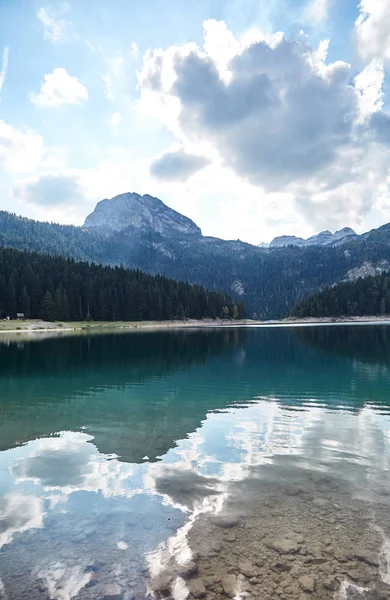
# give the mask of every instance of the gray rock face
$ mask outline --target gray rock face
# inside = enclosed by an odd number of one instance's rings
[[[359,278],[364,278],[379,275],[385,272],[390,272],[390,262],[385,259],[376,263],[368,261],[361,264],[360,267],[356,267],[348,271],[344,280],[347,281],[355,281]]]
[[[106,199],[99,202],[92,213],[86,219],[83,227],[111,231],[120,231],[128,227],[132,227],[143,231],[150,230],[168,236],[178,234],[192,236],[201,236],[201,230],[192,220],[184,216],[165,205],[162,201],[149,195],[142,196],[135,193],[125,193],[110,199]]]

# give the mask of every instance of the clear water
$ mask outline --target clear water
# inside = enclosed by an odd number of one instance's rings
[[[348,597],[349,579],[351,598],[361,598],[372,581],[349,577],[355,568],[370,569],[374,586],[389,583],[387,561],[390,482],[389,478],[390,394],[390,327],[377,325],[196,330],[80,336],[24,342],[0,340],[0,599],[141,598],[162,569],[184,563],[195,554],[202,577],[227,569],[251,598],[250,585],[257,590],[251,597],[300,598],[296,587],[275,588],[245,579],[235,567],[247,552],[252,558],[264,548],[264,560],[274,560],[262,539],[287,536],[288,520],[311,541],[306,550],[292,555],[309,564],[315,538],[338,536],[328,546],[361,542],[378,554],[379,567],[363,565],[354,557],[347,563],[329,562],[328,570],[336,569],[339,579],[336,591],[317,587],[311,598]],[[233,512],[241,521],[228,530],[211,520]],[[182,599],[189,592],[183,578],[173,579],[170,592]],[[218,581],[206,588],[208,598],[223,597],[226,592]],[[267,582],[274,582],[265,565],[256,567]],[[320,577],[324,562],[316,567]]]

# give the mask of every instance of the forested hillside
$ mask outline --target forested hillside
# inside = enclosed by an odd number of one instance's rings
[[[62,258],[19,251],[0,247],[0,316],[14,318],[18,312],[23,313],[26,318],[41,318],[48,321],[59,320],[158,320],[181,318],[227,317],[240,318],[244,316],[245,310],[242,303],[235,303],[232,298],[213,291],[207,291],[201,286],[175,281],[162,276],[152,276],[137,270],[128,270],[122,267],[105,267]]]
[[[121,265],[125,267],[138,269],[151,274],[160,274],[179,280],[203,285],[208,289],[232,295],[237,301],[243,300],[249,316],[256,316],[261,319],[280,318],[287,315],[298,301],[316,292],[327,285],[332,285],[345,279],[350,271],[368,263],[374,267],[380,262],[390,269],[390,226],[386,225],[365,235],[357,238],[341,247],[302,247],[260,248],[238,241],[227,241],[209,237],[180,234],[165,235],[151,226],[141,229],[132,225],[124,226],[122,230],[112,232],[94,228],[75,227],[36,222],[2,212],[0,216],[0,246],[4,246],[62,256],[108,265]]]
[[[360,278],[356,281],[343,283],[331,287],[327,287],[322,291],[299,302],[293,310],[292,315],[298,317],[324,317],[357,316],[386,314],[390,314],[390,275],[386,273],[374,277]]]

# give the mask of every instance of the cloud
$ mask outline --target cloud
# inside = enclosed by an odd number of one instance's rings
[[[111,75],[104,75],[103,74],[102,79],[105,85],[104,91],[105,95],[111,103],[114,99],[114,95],[112,91],[112,80],[110,76]]]
[[[65,68],[55,68],[53,72],[44,76],[44,81],[41,87],[39,94],[31,94],[31,98],[34,103],[41,107],[55,107],[64,104],[79,104],[87,101],[88,97],[88,93],[87,89],[76,77],[69,75]]]
[[[2,64],[0,74],[0,93],[3,86],[4,82],[6,78],[8,66],[9,51],[8,47],[5,47],[3,52],[2,59]]]
[[[390,117],[389,113],[379,111],[372,114],[371,119],[371,124],[372,128],[376,135],[377,140],[386,145],[390,145]]]
[[[122,120],[122,116],[121,113],[117,112],[116,112],[112,114],[109,120],[109,124],[113,125],[114,126],[118,125]]]
[[[159,179],[179,181],[185,181],[192,175],[209,164],[210,161],[204,157],[187,153],[183,151],[179,151],[175,152],[168,152],[159,158],[152,162],[150,169],[151,174],[155,177]]]
[[[318,25],[322,23],[327,19],[328,13],[329,4],[329,0],[311,0],[307,6],[305,12],[305,19],[309,24]]]
[[[31,173],[35,171],[42,162],[45,152],[44,144],[42,138],[38,133],[31,129],[19,130],[1,120],[0,121],[0,166],[4,168],[7,172],[16,174]]]
[[[139,52],[139,49],[137,43],[134,41],[133,41],[130,46],[130,55],[133,56],[137,56]]]
[[[325,168],[337,158],[337,150],[347,143],[350,136],[356,109],[354,89],[349,85],[350,69],[345,63],[332,64],[323,74],[308,59],[314,60],[313,53],[304,41],[288,41],[283,39],[274,49],[265,42],[255,43],[235,56],[230,63],[230,80],[227,84],[222,80],[215,62],[201,50],[181,51],[179,47],[173,54],[158,55],[151,59],[153,66],[153,76],[144,78],[143,85],[149,85],[156,94],[173,97],[180,101],[179,126],[184,135],[193,140],[197,136],[215,145],[226,164],[253,183],[272,189],[278,189],[292,180],[301,181]],[[166,60],[170,60],[175,77],[166,88],[162,80]]]
[[[374,58],[380,58],[390,60],[390,3],[386,0],[361,0],[359,7],[360,11],[359,15],[355,23],[355,31],[358,51],[361,57],[365,61],[369,61]]]
[[[262,190],[264,198],[273,193],[291,194],[304,217],[310,220],[316,211],[316,222],[326,220],[327,203],[332,206],[338,195],[341,201],[336,205],[339,225],[345,220],[358,224],[376,203],[375,191],[387,179],[389,155],[377,148],[378,137],[373,129],[371,115],[381,115],[383,72],[380,62],[374,62],[353,80],[351,66],[341,61],[327,62],[328,41],[322,41],[318,48],[311,48],[303,34],[296,39],[287,39],[280,34],[268,39],[257,34],[251,38],[235,39],[227,29],[213,23],[204,27],[206,42],[203,47],[187,44],[146,53],[142,71],[138,74],[141,102],[145,101],[149,114],[159,118],[185,147],[211,149],[202,153],[211,156],[210,152],[217,153],[221,165],[230,169],[241,179]],[[352,203],[347,191],[352,189],[358,201]],[[314,208],[305,212],[305,205]],[[223,61],[224,54],[230,58]]]
[[[384,72],[383,61],[374,58],[365,69],[355,77],[355,88],[358,95],[358,122],[361,123],[365,121],[368,117],[382,108],[383,104],[383,95],[382,88],[384,80]]]
[[[124,56],[121,54],[117,56],[107,59],[107,74],[100,76],[105,85],[104,93],[108,100],[111,102],[121,94],[125,79],[125,68],[126,62]]]
[[[44,38],[54,44],[60,43],[64,43],[67,39],[68,35],[67,32],[70,25],[69,21],[62,19],[55,19],[51,11],[43,7],[36,13],[37,18],[40,20],[43,25],[44,29]]]
[[[76,176],[60,174],[47,174],[31,182],[21,182],[15,186],[13,192],[14,196],[24,202],[38,206],[46,206],[51,207],[65,205],[76,205],[85,201],[84,191]]]

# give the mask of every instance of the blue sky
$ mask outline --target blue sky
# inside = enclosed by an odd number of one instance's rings
[[[303,0],[175,0],[152,0],[142,3],[129,0],[80,0],[53,2],[0,0],[0,54],[3,58],[0,79],[0,208],[37,219],[81,224],[99,199],[130,191],[158,196],[169,205],[194,219],[206,234],[258,243],[283,233],[307,236],[319,230],[352,226],[360,232],[389,221],[390,117],[387,112],[388,67],[390,63],[390,0]]]

